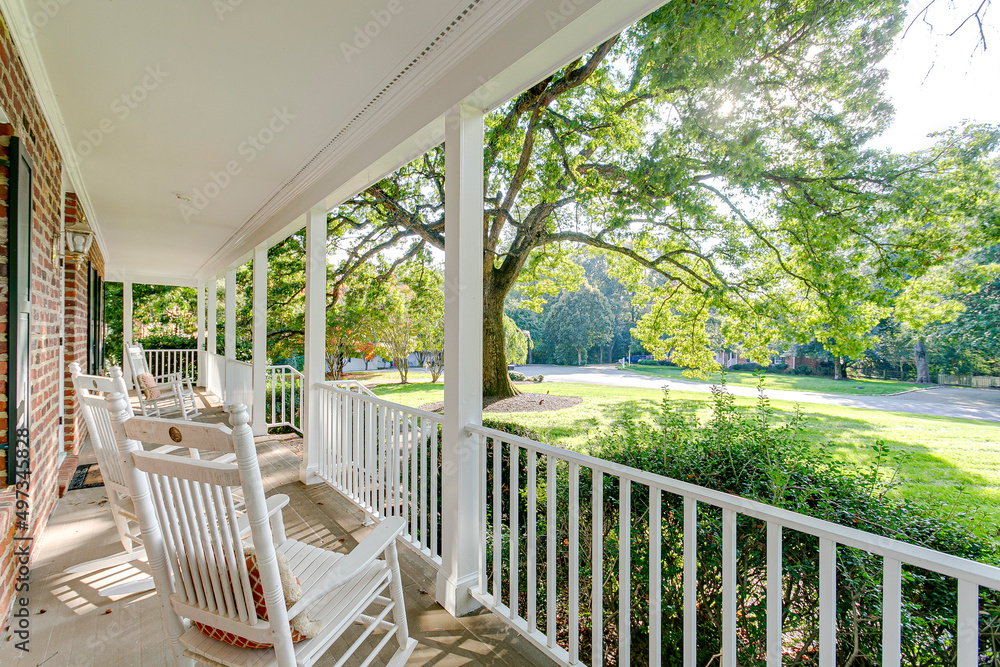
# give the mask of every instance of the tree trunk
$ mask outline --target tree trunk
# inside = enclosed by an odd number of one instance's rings
[[[408,358],[404,357],[404,358],[394,360],[396,364],[401,380],[401,384],[407,384],[408,382],[407,378],[408,372]]]
[[[577,347],[578,357],[578,366],[582,366],[582,353],[581,348]]]
[[[914,356],[916,371],[916,382],[923,384],[931,384],[927,359],[925,343],[922,339],[917,339],[914,345]]]
[[[483,311],[483,396],[500,397],[511,397],[520,394],[510,381],[505,353],[505,339],[503,325],[503,310],[506,293],[499,293],[499,290],[491,290],[487,284],[484,290]]]
[[[842,371],[841,357],[837,356],[838,357],[834,357],[834,380],[844,380],[846,379],[845,375]]]

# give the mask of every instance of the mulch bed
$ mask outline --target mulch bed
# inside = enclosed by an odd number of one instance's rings
[[[505,413],[540,412],[564,409],[581,403],[582,399],[578,397],[557,396],[548,394],[524,393],[517,396],[508,398],[484,397],[483,402],[483,413]],[[443,401],[421,406],[421,409],[433,412],[443,412]]]

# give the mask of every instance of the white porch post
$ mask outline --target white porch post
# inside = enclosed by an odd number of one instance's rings
[[[232,268],[226,271],[225,282],[225,306],[224,335],[225,355],[226,359],[236,359],[236,269]]]
[[[267,431],[267,420],[265,412],[266,375],[267,361],[267,304],[268,248],[262,245],[255,248],[253,259],[253,300],[252,317],[253,334],[252,345],[253,387],[252,426],[254,435],[265,435]]]
[[[448,112],[446,119],[446,170],[445,335],[444,346],[445,364],[442,462],[442,568],[437,577],[436,595],[438,603],[455,616],[467,614],[479,606],[469,592],[478,580],[478,526],[480,506],[483,501],[480,484],[478,440],[465,433],[467,425],[481,425],[483,281],[483,111],[462,104]]]
[[[196,384],[203,387],[205,376],[204,372],[205,358],[204,352],[206,345],[205,337],[206,313],[206,284],[199,282],[196,288],[197,330],[196,346],[197,368],[197,373]]]
[[[327,233],[327,212],[325,207],[317,207],[307,212],[306,233],[305,341],[304,346],[304,377],[306,400],[301,402],[304,413],[302,421],[304,428],[303,459],[300,471],[300,480],[308,485],[321,481],[316,473],[318,469],[319,452],[322,445],[319,409],[319,397],[314,385],[325,380],[326,302],[327,259],[326,255]]]
[[[217,354],[217,326],[218,306],[217,301],[218,283],[217,276],[213,276],[211,280],[206,284],[207,292],[207,351],[213,354]]]
[[[132,283],[129,281],[123,281],[123,316],[122,325],[123,355],[122,363],[127,386],[133,389],[132,374],[128,365],[128,355],[124,347],[133,343],[133,294]]]

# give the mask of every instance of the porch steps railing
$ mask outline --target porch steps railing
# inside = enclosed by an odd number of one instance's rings
[[[301,419],[301,400],[304,376],[302,372],[289,365],[273,365],[267,367],[265,385],[267,394],[265,410],[267,414],[267,424],[269,428],[287,426],[302,436]]]
[[[375,519],[400,515],[405,521],[404,537],[406,542],[436,565],[441,563],[440,532],[440,473],[439,444],[441,415],[400,405],[377,397],[361,384],[353,381],[318,383],[320,419],[326,445],[320,448],[318,475]]]

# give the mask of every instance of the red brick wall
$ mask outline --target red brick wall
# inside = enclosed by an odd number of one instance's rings
[[[65,311],[64,393],[64,449],[71,454],[77,454],[86,434],[86,429],[68,368],[70,363],[77,362],[87,373],[88,313],[88,258],[77,259],[72,257],[65,257]],[[67,193],[65,199],[65,224],[67,228],[72,225],[84,221],[75,193]]]
[[[60,224],[62,192],[61,158],[4,21],[0,26],[0,104],[10,120],[10,124],[0,125],[0,158],[8,158],[9,138],[13,134],[20,138],[33,163],[33,221],[31,251],[31,276],[32,314],[30,360],[31,421],[30,440],[30,518],[27,530],[19,532],[33,537],[33,555],[57,497],[57,464],[63,441],[59,420],[59,409],[63,391],[63,372],[59,364],[63,298],[58,257],[61,251]],[[4,623],[10,608],[14,567],[11,541],[5,538],[0,548],[0,624]],[[7,243],[7,168],[0,169],[0,243]],[[4,324],[7,317],[6,265],[0,294]],[[6,411],[6,375],[4,371],[0,395],[0,403]],[[4,329],[0,361],[7,362],[6,333]],[[0,426],[0,438],[7,440],[5,420]],[[8,249],[0,246],[0,256],[6,257]],[[7,520],[0,516],[0,528]],[[6,481],[0,478],[0,489]],[[9,494],[0,501],[9,501]]]

